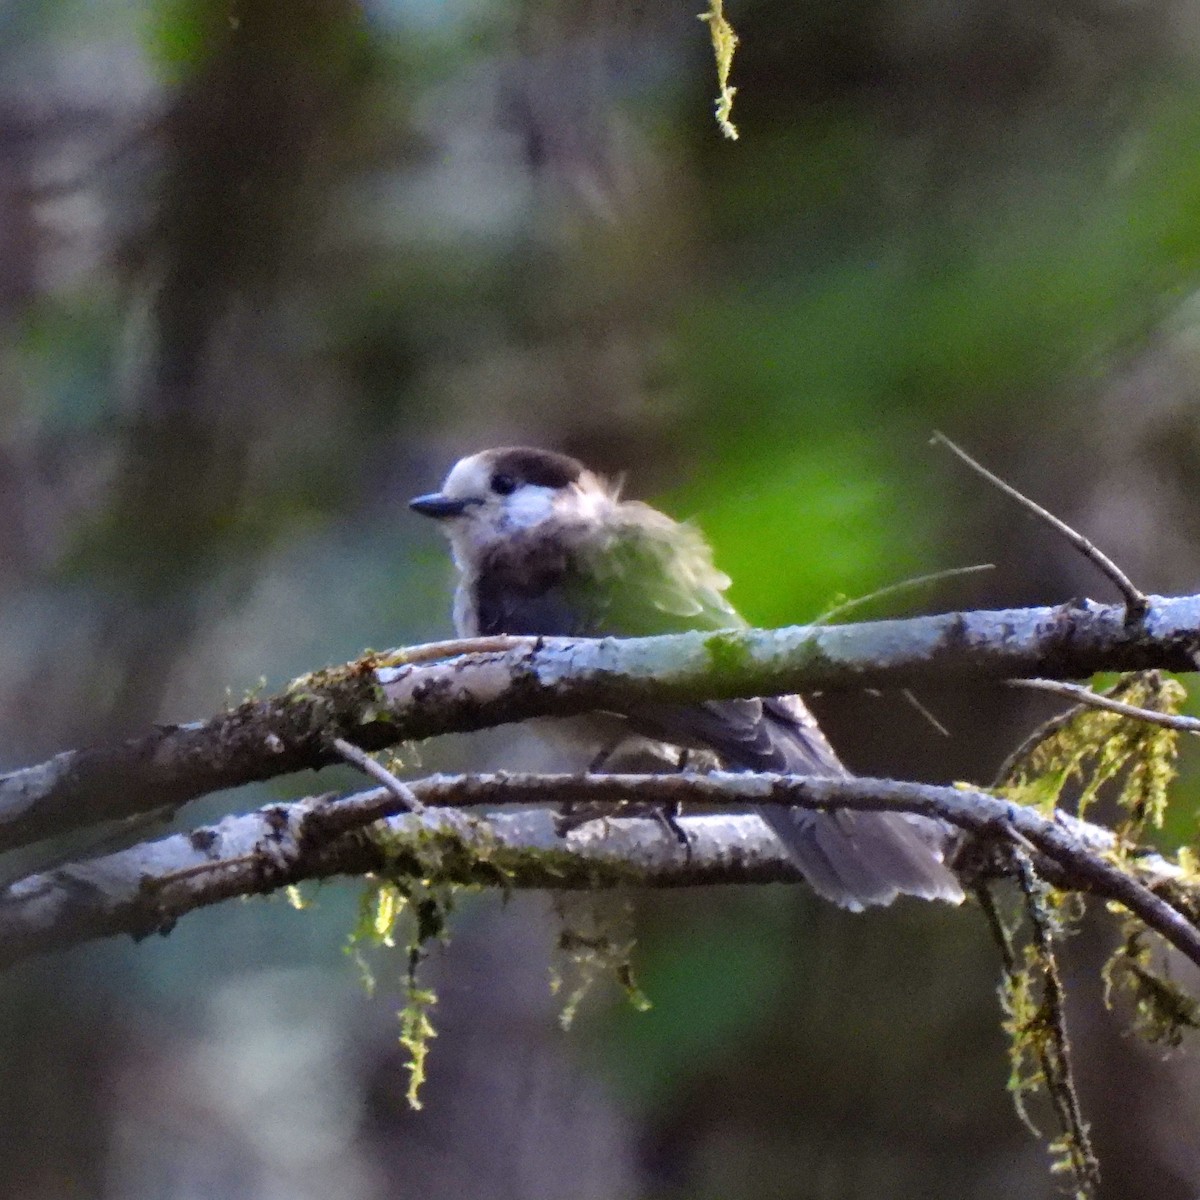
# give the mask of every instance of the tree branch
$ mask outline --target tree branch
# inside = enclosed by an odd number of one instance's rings
[[[601,817],[560,836],[547,805],[577,802],[608,804],[616,814],[623,804],[789,805],[917,812],[946,820],[990,843],[1029,842],[1038,856],[1038,869],[1056,885],[1118,901],[1200,966],[1200,932],[1148,885],[1179,879],[1178,869],[1153,856],[1132,863],[1127,873],[1103,859],[1115,840],[1109,831],[1059,815],[1054,821],[986,794],[963,789],[881,780],[716,773],[704,775],[500,775],[434,776],[407,784],[425,811],[407,812],[408,799],[385,787],[340,798],[325,796],[274,805],[203,828],[20,880],[0,893],[0,967],[32,954],[114,934],[166,933],[183,914],[237,896],[265,893],[304,880],[385,871],[452,884],[558,889],[796,882],[801,878],[777,841],[756,816],[723,814],[682,818],[687,848],[657,819],[623,816]],[[534,804],[544,807],[484,818],[453,811],[460,807]],[[383,820],[382,835],[364,829]]]
[[[339,761],[331,740],[339,736],[367,750],[451,732],[472,730],[543,715],[568,715],[595,709],[621,711],[645,702],[676,702],[874,685],[900,687],[929,679],[1002,679],[1026,675],[1080,679],[1101,670],[1162,669],[1193,672],[1200,643],[1200,596],[1151,600],[1142,623],[1129,625],[1124,608],[1087,602],[1059,607],[964,613],[854,625],[684,634],[632,640],[502,639],[503,649],[428,662],[421,649],[366,657],[348,666],[304,677],[275,697],[252,700],[207,721],[167,727],[123,744],[67,752],[38,765],[0,776],[0,852],[75,828],[185,803],[213,791]]]
[[[1008,681],[1010,686],[1049,693],[1073,701],[1076,705],[1109,711],[1129,718],[1191,734],[1200,734],[1200,719],[1184,715],[1159,711],[1126,703],[1093,691],[1086,687],[1066,682],[1041,679],[1015,679]]]

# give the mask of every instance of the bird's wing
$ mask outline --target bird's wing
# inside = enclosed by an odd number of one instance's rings
[[[808,709],[797,695],[759,699],[741,699],[710,701],[688,706],[658,705],[641,707],[633,718],[642,730],[670,743],[711,748],[730,766],[757,771],[809,775],[835,776],[847,773]]]
[[[900,893],[959,903],[964,895],[956,877],[943,863],[948,831],[939,823],[898,813],[836,811],[823,813],[777,805],[756,809],[818,893],[851,910],[890,902]],[[694,629],[745,628],[745,623],[722,594],[730,581],[713,566],[710,549],[697,531],[646,508],[638,522],[638,536],[623,539],[624,554],[607,555],[609,584],[600,632],[630,636]],[[710,701],[694,705],[643,705],[626,715],[640,734],[687,746],[700,746],[716,752],[728,768],[832,776],[848,774],[799,695]],[[606,578],[602,566],[588,573]]]
[[[691,630],[745,628],[747,624],[723,595],[730,579],[713,565],[711,550],[696,527],[673,521],[644,504],[624,504],[627,520],[615,525],[606,543],[594,547],[581,572],[598,584],[595,628],[601,633],[634,636]],[[829,775],[845,773],[836,755],[799,696],[721,700],[686,706],[645,705],[629,716],[639,732],[672,743],[711,749],[730,765],[752,770]]]
[[[691,630],[743,628],[745,623],[723,594],[731,580],[713,564],[711,549],[697,528],[686,522],[676,522],[648,506],[633,501],[618,505],[618,518],[607,523],[601,536],[590,538],[580,546],[577,559],[581,589],[595,590],[590,598],[585,597],[583,607],[591,610],[591,621],[599,632],[627,636],[646,636]]]

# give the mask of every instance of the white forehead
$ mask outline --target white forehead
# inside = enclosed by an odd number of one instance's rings
[[[456,498],[486,496],[490,489],[490,482],[493,469],[486,453],[481,453],[462,458],[450,471],[443,484],[442,491],[445,495]]]

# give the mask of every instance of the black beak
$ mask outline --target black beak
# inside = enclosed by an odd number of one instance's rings
[[[461,515],[469,504],[469,500],[451,498],[442,493],[430,493],[410,500],[409,506],[414,512],[432,518],[443,519]]]

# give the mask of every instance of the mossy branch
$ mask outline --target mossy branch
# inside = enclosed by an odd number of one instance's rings
[[[617,640],[506,638],[365,655],[353,663],[304,677],[276,696],[255,698],[205,721],[159,728],[130,742],[65,752],[43,763],[0,776],[0,852],[81,827],[180,806],[209,792],[339,762],[336,738],[372,751],[408,741],[547,715],[567,715],[599,708],[617,712],[648,702],[672,702],[873,686],[901,688],[932,679],[1085,678],[1098,671],[1194,670],[1200,642],[1200,596],[1150,600],[1143,620],[1131,626],[1122,607],[1088,603],[993,612],[962,612],[909,620]]]
[[[1188,897],[1195,905],[1200,888],[1178,868],[1156,856],[1109,861],[1116,841],[1109,831],[1056,814],[1047,816],[988,794],[967,789],[868,779],[837,779],[718,772],[702,775],[499,775],[435,776],[408,784],[426,810],[416,815],[388,787],[344,797],[322,796],[227,818],[218,824],[22,879],[0,892],[0,966],[32,954],[104,936],[166,932],[187,912],[238,896],[266,893],[309,879],[376,873],[392,879],[474,887],[585,889],[797,882],[801,877],[758,817],[726,814],[684,817],[685,847],[659,820],[620,815],[627,804],[720,807],[779,804],[914,812],[943,819],[973,835],[963,870],[972,877],[1011,873],[1008,857],[988,855],[988,846],[1032,846],[1036,871],[1058,888],[1085,892],[1118,903],[1200,966],[1200,931],[1165,894]],[[598,805],[613,813],[561,836],[546,806],[570,802]],[[478,817],[454,809],[515,806],[524,811]]]

